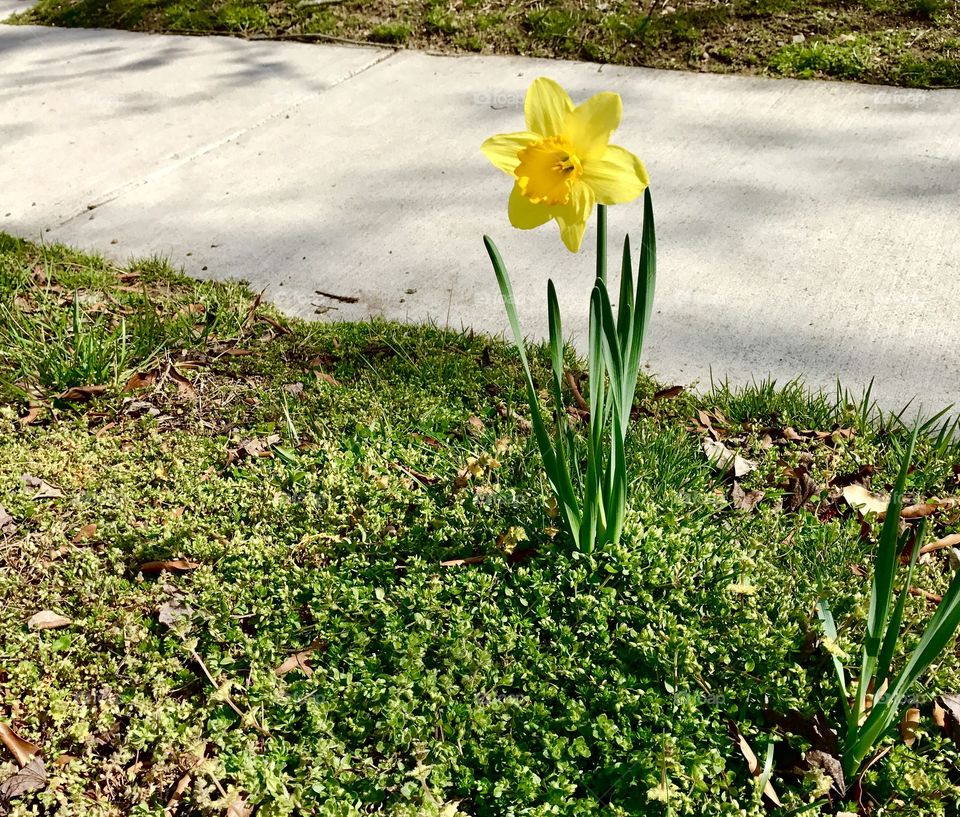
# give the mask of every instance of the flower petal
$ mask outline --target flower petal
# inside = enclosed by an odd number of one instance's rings
[[[622,147],[609,145],[602,158],[589,161],[584,163],[581,181],[591,187],[598,203],[606,205],[620,204],[632,201],[642,194],[650,182],[643,163],[639,158]]]
[[[608,144],[611,133],[619,126],[622,115],[622,102],[618,93],[604,92],[595,95],[567,114],[563,124],[562,135],[570,141],[580,159],[584,161],[601,157]]]
[[[555,136],[560,134],[566,116],[575,109],[569,96],[557,82],[545,77],[539,77],[533,81],[527,92],[524,105],[526,122],[528,130],[543,136]]]
[[[522,193],[519,185],[515,185],[511,193],[508,205],[508,213],[511,225],[519,229],[532,229],[540,226],[550,220],[552,216],[551,208],[546,205],[533,203]]]
[[[591,188],[585,184],[579,183],[574,186],[568,204],[552,207],[551,210],[559,225],[562,239],[564,243],[571,252],[579,252],[587,222],[592,212],[595,202],[595,197]]]
[[[518,153],[530,143],[539,139],[538,134],[527,132],[515,132],[517,133],[499,134],[488,138],[481,146],[481,150],[494,166],[511,175],[519,163]]]

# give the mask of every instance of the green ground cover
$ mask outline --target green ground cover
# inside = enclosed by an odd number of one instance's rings
[[[623,545],[591,556],[578,554],[557,534],[527,423],[519,362],[509,346],[482,336],[380,322],[341,325],[285,321],[241,286],[192,282],[155,260],[120,267],[58,247],[41,247],[0,236],[0,720],[39,749],[47,778],[0,806],[12,815],[264,815],[513,815],[764,814],[768,810],[730,733],[734,724],[762,759],[769,741],[776,743],[774,785],[786,814],[873,810],[872,814],[952,814],[960,797],[956,719],[934,723],[933,701],[960,688],[960,661],[953,650],[927,674],[917,692],[918,736],[909,747],[894,732],[850,798],[829,794],[830,777],[802,758],[818,742],[813,722],[841,726],[832,665],[813,610],[817,598],[830,598],[841,639],[828,647],[853,654],[862,639],[876,531],[839,497],[844,485],[888,491],[907,436],[900,422],[871,413],[868,402],[808,395],[799,385],[716,388],[702,398],[641,382],[629,455],[635,479]],[[921,440],[907,489],[910,502],[960,494],[958,445],[936,436]],[[952,575],[945,548],[922,562],[906,612],[904,651],[915,641]],[[736,481],[709,464],[702,446],[720,441],[755,467]],[[954,506],[947,500],[930,514],[929,541],[960,530]],[[0,748],[0,782],[19,773],[13,754]],[[44,610],[66,618],[47,630],[27,623]],[[545,382],[548,362],[542,348],[534,352],[536,374]],[[583,365],[571,352],[568,363],[575,382]]]
[[[602,3],[559,0],[519,3],[503,0],[324,0],[306,3],[293,0],[42,0],[22,19],[43,24],[311,39],[335,38],[452,52],[507,53],[670,68],[801,77],[821,77],[916,87],[960,87],[960,8],[955,0],[610,0]]]

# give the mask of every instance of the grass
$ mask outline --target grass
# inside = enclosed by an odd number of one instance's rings
[[[502,53],[704,71],[840,79],[916,87],[960,87],[960,8],[955,0],[677,0],[612,0],[605,3],[553,0],[522,4],[499,0],[343,0],[331,3],[300,3],[293,0],[212,0],[42,0],[20,18],[26,22],[68,26],[99,26],[139,30],[231,34],[309,39],[329,37],[455,52]]]
[[[421,326],[287,322],[240,286],[193,282],[154,260],[116,268],[97,258],[0,236],[0,503],[10,517],[0,533],[0,720],[40,748],[48,776],[45,787],[0,805],[13,815],[222,815],[238,801],[263,814],[513,815],[764,814],[767,808],[728,732],[732,721],[762,758],[769,740],[776,746],[772,780],[787,813],[856,811],[854,803],[827,794],[826,774],[800,760],[811,744],[786,723],[806,723],[821,709],[837,730],[842,725],[831,658],[819,644],[815,601],[828,597],[839,629],[838,648],[852,652],[863,633],[875,535],[836,495],[837,477],[874,470],[869,486],[878,493],[892,486],[908,433],[900,421],[878,417],[866,400],[810,395],[797,383],[656,399],[656,383],[640,381],[628,456],[635,475],[622,545],[585,557],[552,535],[553,520],[523,411],[525,386],[516,353],[498,340]],[[909,748],[892,733],[881,741],[886,754],[863,778],[862,797],[888,814],[953,814],[960,799],[957,745],[930,718],[934,697],[959,689],[960,661],[952,650],[921,679],[919,740]],[[960,450],[947,434],[921,437],[906,488],[909,498],[957,495]],[[758,466],[740,481],[740,489],[765,493],[751,513],[732,506],[733,485],[708,464],[700,446],[709,430]],[[916,567],[915,586],[942,594],[951,574],[943,551]],[[909,651],[933,611],[926,597],[910,596],[903,617]],[[71,619],[63,628],[32,631],[25,622],[44,609]],[[931,516],[931,537],[958,530],[955,514]],[[547,384],[547,350],[532,349],[534,377]],[[0,748],[0,781],[17,771],[12,757]],[[159,575],[144,564],[185,559]]]

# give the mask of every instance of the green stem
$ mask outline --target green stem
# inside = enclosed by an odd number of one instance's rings
[[[606,282],[607,237],[607,214],[605,205],[598,204],[597,220],[598,228],[597,251],[597,270],[596,275],[599,280]]]

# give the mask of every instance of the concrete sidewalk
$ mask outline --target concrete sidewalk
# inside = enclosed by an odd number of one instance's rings
[[[645,158],[653,183],[660,253],[657,309],[645,359],[660,378],[681,383],[727,377],[733,382],[803,376],[810,385],[832,389],[837,378],[855,390],[876,376],[875,394],[890,409],[916,397],[931,411],[956,401],[960,387],[960,325],[954,313],[960,288],[960,91],[925,92],[834,83],[780,81],[500,57],[441,57],[376,49],[0,26],[0,231],[92,248],[119,259],[158,252],[194,276],[247,279],[290,314],[348,320],[372,315],[502,332],[507,323],[480,237],[493,234],[511,268],[526,332],[546,334],[545,276],[556,278],[569,335],[583,338],[592,272],[592,235],[578,257],[565,252],[552,224],[525,234],[510,228],[505,213],[510,180],[487,164],[477,148],[490,133],[522,129],[523,91],[538,74],[553,76],[578,99],[603,89],[623,95],[625,118],[615,140]],[[640,206],[628,205],[611,210],[611,240],[615,247],[626,229],[639,238]],[[316,294],[316,290],[359,299],[352,305]]]

